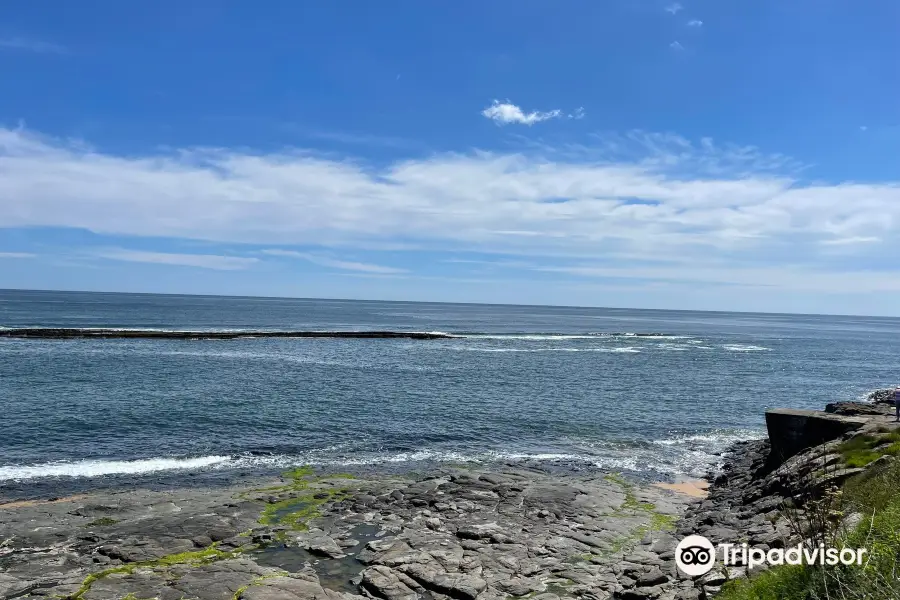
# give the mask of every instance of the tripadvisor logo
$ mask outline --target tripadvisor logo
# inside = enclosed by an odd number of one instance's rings
[[[676,565],[685,574],[693,577],[705,574],[712,569],[716,558],[716,550],[714,546],[707,538],[697,535],[690,535],[681,540],[676,547],[675,554]]]
[[[849,565],[861,565],[867,550],[863,548],[826,548],[822,543],[818,547],[810,548],[800,544],[787,548],[775,548],[767,550],[748,546],[746,543],[740,544],[723,543],[716,546],[705,537],[697,535],[690,535],[681,540],[675,550],[675,559],[677,567],[688,576],[694,577],[706,574],[713,568],[719,554],[723,566],[745,566],[750,569],[765,564],[772,566],[787,564],[791,565],[814,564],[834,566],[838,564]]]

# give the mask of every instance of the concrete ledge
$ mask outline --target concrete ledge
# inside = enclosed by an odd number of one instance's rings
[[[850,431],[858,429],[869,422],[869,418],[833,414],[822,411],[787,409],[774,409],[765,412],[766,423],[772,450],[772,458],[780,462],[806,449],[837,438]]]

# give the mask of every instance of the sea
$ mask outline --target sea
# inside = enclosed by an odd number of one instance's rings
[[[487,465],[497,463],[586,472],[614,471],[653,481],[699,477],[720,467],[725,449],[735,441],[765,436],[764,410],[774,407],[823,408],[827,402],[864,399],[870,390],[896,385],[900,377],[900,319],[889,318],[535,306],[0,290],[0,326],[220,331],[323,330],[444,332],[455,336],[448,339],[245,338],[228,340],[130,339],[0,339],[0,500],[54,495],[121,486],[166,486],[230,481],[308,464],[324,471],[423,472],[441,465]]]

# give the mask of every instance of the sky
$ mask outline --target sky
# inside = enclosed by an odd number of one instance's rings
[[[848,314],[900,315],[900,4],[893,0],[683,0],[379,2],[83,0],[46,10],[37,2],[0,3],[0,288],[52,289]]]

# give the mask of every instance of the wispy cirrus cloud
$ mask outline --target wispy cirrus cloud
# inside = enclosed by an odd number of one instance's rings
[[[779,269],[752,267],[738,267],[723,265],[696,265],[689,270],[674,270],[670,268],[635,267],[618,267],[587,265],[536,267],[535,270],[570,274],[590,278],[649,281],[672,284],[695,284],[765,288],[776,288],[782,291],[828,292],[851,289],[857,293],[900,292],[900,278],[886,276],[881,272],[865,270],[857,271],[812,271],[792,265],[786,265]]]
[[[687,24],[688,27],[693,27],[698,28],[703,26],[703,21],[698,19],[691,19]]]
[[[881,238],[870,236],[855,236],[853,237],[840,238],[824,240],[821,243],[825,245],[844,246],[862,244],[869,244],[881,242]]]
[[[678,41],[674,41],[669,44],[670,48],[676,51],[680,51],[684,50],[684,46]]]
[[[218,270],[239,270],[249,268],[260,261],[256,258],[220,255],[172,253],[132,250],[120,248],[98,249],[91,253],[92,256],[110,260],[194,267]]]
[[[404,269],[397,268],[374,264],[343,260],[315,253],[304,252],[280,249],[267,249],[260,251],[264,254],[274,256],[301,259],[318,265],[336,269],[369,273],[376,274],[398,274],[408,272]]]
[[[35,38],[20,36],[10,36],[6,37],[0,36],[0,49],[23,51],[37,53],[63,54],[68,51],[64,46]]]
[[[670,13],[674,15],[681,11],[684,7],[679,3],[675,2],[666,6],[665,11]]]
[[[18,252],[0,252],[0,259],[28,259],[35,258],[38,256],[32,253]]]

